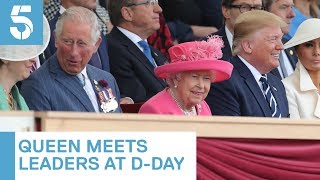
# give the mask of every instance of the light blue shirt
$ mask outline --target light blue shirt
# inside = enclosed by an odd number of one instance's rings
[[[292,22],[290,26],[289,33],[285,35],[285,38],[290,39],[293,37],[299,25],[304,21],[310,18],[311,17],[308,17],[301,13],[300,11],[293,7],[293,10],[296,15],[292,20]]]

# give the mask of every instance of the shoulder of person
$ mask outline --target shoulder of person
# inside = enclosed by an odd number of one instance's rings
[[[88,71],[89,69],[90,71],[95,73],[95,75],[100,76],[104,78],[106,77],[107,78],[113,79],[114,81],[114,79],[113,75],[109,72],[106,71],[93,66],[89,64],[87,66]]]

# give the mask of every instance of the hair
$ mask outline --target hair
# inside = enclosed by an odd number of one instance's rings
[[[91,29],[91,39],[93,43],[94,44],[95,44],[100,36],[100,28],[97,17],[94,12],[86,8],[78,6],[74,6],[67,9],[59,18],[56,24],[56,27],[55,32],[57,37],[59,38],[61,34],[65,21],[73,21],[90,25]]]
[[[4,63],[2,59],[1,58],[0,61],[0,68]]]
[[[169,73],[166,79],[166,81],[169,87],[173,87],[175,86],[174,81],[174,80],[178,80],[178,82],[181,78],[181,73],[183,72],[180,72],[176,73]]]
[[[272,27],[277,26],[281,28],[287,27],[287,25],[281,18],[274,14],[261,10],[253,10],[255,11],[251,11],[243,13],[236,19],[234,27],[233,48],[232,47],[233,51],[231,54],[236,55],[240,52],[241,48],[241,44],[240,46],[242,40],[247,38],[251,35],[255,33],[257,31],[267,27]]]
[[[235,0],[222,0],[221,5],[228,8]]]
[[[262,0],[263,7],[264,7],[266,11],[270,11],[270,9],[272,5],[276,0]]]
[[[313,0],[313,1],[310,5],[310,13],[311,17],[315,18],[319,18],[320,14],[320,10],[318,5],[317,2],[318,1]]]
[[[121,10],[122,8],[127,6],[135,2],[135,0],[108,0],[107,3],[108,11],[111,23],[115,26],[117,26],[123,22],[124,20],[122,16]]]

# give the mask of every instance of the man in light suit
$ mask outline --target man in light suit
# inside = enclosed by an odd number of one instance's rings
[[[119,105],[120,94],[115,80],[111,74],[88,64],[89,61],[97,50],[101,42],[99,26],[97,18],[93,12],[83,7],[71,7],[64,12],[58,20],[54,35],[57,52],[26,80],[22,82],[21,92],[31,110],[44,111],[74,111],[97,112],[121,112]]]
[[[295,14],[292,8],[293,8],[294,4],[292,0],[263,0],[263,4],[265,8],[265,10],[278,16],[289,25],[287,27],[282,29],[284,34],[288,34],[292,19],[295,17]],[[279,66],[270,72],[281,79],[282,79],[287,77],[294,72],[298,58],[295,51],[293,47],[281,51],[281,57],[279,58],[280,66]],[[289,39],[285,36],[284,35],[281,42],[286,43]]]
[[[211,35],[217,35],[221,36],[224,42],[224,46],[222,49],[223,56],[221,59],[225,60],[230,61],[230,60],[232,56],[232,44],[234,28],[235,19],[241,14],[248,11],[255,10],[259,10],[263,9],[262,2],[262,0],[222,0],[222,12],[224,19],[224,23],[226,24],[222,27],[216,32]]]
[[[50,2],[50,6],[45,7],[48,8],[54,8],[52,9],[47,9],[43,10],[49,15],[46,16],[51,18],[48,18],[51,31],[51,36],[49,44],[47,48],[44,53],[45,58],[48,58],[41,61],[44,61],[51,57],[56,52],[55,41],[53,34],[54,34],[54,30],[56,29],[56,24],[58,20],[58,19],[61,15],[66,9],[71,7],[78,6],[84,7],[91,10],[96,13],[96,6],[97,8],[96,0],[76,0],[78,1],[70,0],[61,0],[61,3],[60,1],[52,0],[54,2]],[[90,64],[100,69],[110,72],[109,58],[108,54],[106,38],[106,32],[103,32],[106,28],[104,23],[99,19],[97,19],[101,21],[99,21],[101,33],[101,42],[97,51],[93,55],[89,63]],[[105,26],[102,29],[101,26]],[[50,7],[53,6],[54,4],[54,7]],[[59,8],[59,10],[56,9]],[[54,13],[56,14],[51,14]]]
[[[114,27],[106,39],[109,46],[110,68],[112,73],[116,79],[120,89],[121,95],[131,97],[136,102],[144,102],[166,87],[166,83],[154,75],[154,69],[156,66],[163,65],[167,58],[157,50],[148,45],[144,48],[140,43],[146,43],[146,39],[160,27],[159,20],[159,14],[163,11],[156,0],[146,1],[137,1],[121,0],[108,0],[108,7],[110,19]]]
[[[206,100],[210,107],[213,115],[240,116],[273,117],[289,117],[287,100],[284,87],[280,79],[269,73],[273,69],[279,65],[278,57],[283,47],[281,40],[283,34],[281,28],[287,25],[277,16],[265,11],[257,10],[244,13],[239,16],[235,23],[233,46],[233,52],[235,56],[230,60],[234,67],[231,78],[226,81],[212,84],[211,88]]]

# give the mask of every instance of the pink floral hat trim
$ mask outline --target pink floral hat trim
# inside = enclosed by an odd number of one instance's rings
[[[177,73],[186,71],[190,71],[207,70],[211,72],[213,77],[212,82],[217,82],[225,80],[230,78],[233,68],[232,64],[224,60],[219,60],[223,54],[221,48],[224,47],[224,43],[220,37],[216,35],[209,37],[207,41],[198,41],[182,43],[174,46],[169,49],[169,53],[171,61],[171,63],[165,64],[161,66],[155,68],[155,73],[158,77],[163,78],[167,78],[169,74],[173,73]]]

